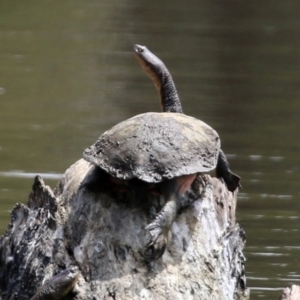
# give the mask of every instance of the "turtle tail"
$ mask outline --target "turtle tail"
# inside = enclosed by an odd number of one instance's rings
[[[216,175],[219,179],[221,176],[224,180],[226,184],[229,191],[234,192],[238,187],[242,188],[241,184],[240,183],[241,177],[236,174],[232,173],[230,169],[230,166],[224,153],[221,149],[218,157],[218,161],[216,169]]]

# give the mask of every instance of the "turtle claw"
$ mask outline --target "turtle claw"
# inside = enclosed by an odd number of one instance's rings
[[[201,187],[205,187],[209,182],[209,178],[207,174],[201,174],[203,175],[199,176],[199,180],[201,185],[203,186]]]
[[[144,257],[148,259],[148,260],[152,260],[160,258],[163,254],[166,248],[167,244],[167,234],[164,234],[164,233],[162,229],[156,222],[153,222],[148,225],[147,225],[145,229],[150,233],[151,237],[151,238],[149,242],[146,246],[144,253]]]
[[[155,245],[158,241],[160,238],[164,237],[162,228],[155,222],[153,222],[148,225],[147,225],[145,229],[149,232],[151,236],[151,240],[150,241],[147,245],[147,247],[150,246],[150,247]]]
[[[158,247],[156,246],[147,246],[143,254],[144,258],[149,261],[151,260],[155,260],[159,259],[164,253],[166,248],[166,245],[168,244],[164,243]]]

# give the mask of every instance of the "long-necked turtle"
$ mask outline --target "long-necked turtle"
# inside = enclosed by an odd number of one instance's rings
[[[138,45],[134,45],[134,52],[137,59],[139,63],[145,71],[148,76],[152,79],[158,91],[160,96],[161,104],[162,111],[166,112],[170,112],[183,113],[183,110],[181,104],[174,82],[170,73],[164,63],[160,59],[144,46]],[[227,186],[228,190],[234,192],[236,188],[240,186],[240,177],[237,175],[231,172],[229,164],[223,151],[220,148],[216,168],[216,174],[218,178],[223,178]]]
[[[123,121],[101,135],[95,143],[84,151],[83,157],[88,161],[99,167],[115,178],[129,182],[135,179],[154,184],[158,183],[166,201],[165,205],[150,224],[145,228],[151,233],[151,240],[146,249],[154,248],[155,259],[163,254],[167,240],[168,232],[176,216],[180,196],[189,189],[198,172],[206,172],[217,168],[217,174],[224,178],[229,190],[234,191],[239,184],[240,178],[231,172],[227,161],[220,148],[220,140],[217,133],[210,126],[199,120],[183,114],[180,101],[172,77],[162,62],[151,51],[147,51],[147,59],[144,59],[145,49],[140,46],[136,45],[135,50],[142,66],[146,67],[147,72],[153,80],[161,96],[161,106],[165,113],[145,113]]]

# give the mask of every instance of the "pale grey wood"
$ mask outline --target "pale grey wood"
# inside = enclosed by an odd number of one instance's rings
[[[280,298],[280,300],[299,300],[300,298],[300,286],[296,285],[292,285],[291,287],[288,287],[284,289]]]
[[[182,199],[182,207],[169,233],[168,247],[162,257],[153,261],[145,261],[142,253],[150,237],[145,229],[164,200],[159,196],[148,195],[144,202],[152,204],[142,208],[127,195],[126,191],[110,190],[97,174],[96,168],[84,160],[80,160],[68,169],[54,192],[45,184],[40,176],[36,178],[27,204],[17,204],[12,213],[12,221],[6,233],[0,240],[0,281],[1,299],[29,299],[42,284],[63,269],[75,265],[79,266],[80,275],[75,287],[75,292],[63,299],[185,299],[218,299],[223,300],[246,299],[250,292],[246,288],[244,268],[245,260],[242,252],[245,242],[245,234],[235,221],[237,194],[229,192],[221,180],[205,175],[204,180],[199,177],[193,186],[193,192]],[[95,178],[96,183],[92,188],[85,183]]]

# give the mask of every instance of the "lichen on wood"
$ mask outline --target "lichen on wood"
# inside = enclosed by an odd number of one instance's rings
[[[245,242],[245,233],[235,221],[237,194],[229,192],[222,180],[199,175],[192,188],[182,199],[181,208],[169,234],[167,247],[161,258],[154,260],[146,259],[143,251],[150,238],[145,228],[164,204],[164,199],[159,195],[133,193],[129,190],[111,184],[106,174],[98,168],[83,160],[79,160],[67,170],[54,192],[45,184],[40,176],[36,177],[27,204],[17,204],[12,213],[12,218],[6,233],[0,240],[0,288],[2,300],[30,299],[45,282],[63,270],[76,265],[79,269],[79,277],[74,289],[65,299],[202,299],[218,299],[222,300],[245,299],[248,295],[244,271],[245,259],[242,252]]]

